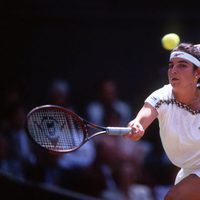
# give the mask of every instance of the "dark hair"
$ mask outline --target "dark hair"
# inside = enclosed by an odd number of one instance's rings
[[[197,47],[198,46],[191,43],[180,43],[179,45],[172,50],[172,52],[177,51],[182,51],[190,54],[196,58],[200,61],[200,50],[199,46]]]

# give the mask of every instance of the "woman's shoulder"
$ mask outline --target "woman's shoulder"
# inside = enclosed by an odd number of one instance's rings
[[[154,91],[156,92],[169,93],[173,92],[172,91],[172,87],[171,84],[166,84],[164,85],[160,88]]]
[[[172,96],[172,88],[171,84],[168,84],[164,85],[161,87],[153,91],[151,95],[153,95],[156,96],[154,95],[161,97],[168,97],[168,98]]]
[[[146,102],[148,102],[154,105],[155,105],[160,101],[168,101],[172,99],[173,99],[172,86],[169,84],[165,84],[167,85],[163,85],[161,88],[157,89],[149,95],[145,101]]]

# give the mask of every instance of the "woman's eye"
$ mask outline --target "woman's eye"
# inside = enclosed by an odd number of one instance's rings
[[[178,67],[183,68],[184,68],[188,65],[183,64],[179,64]]]
[[[173,64],[169,64],[168,66],[169,70],[171,68],[173,68]]]

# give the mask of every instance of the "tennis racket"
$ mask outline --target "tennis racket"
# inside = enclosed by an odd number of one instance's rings
[[[28,134],[34,143],[47,150],[51,152],[66,153],[72,152],[80,148],[86,142],[94,137],[105,134],[106,135],[122,135],[131,132],[131,128],[125,127],[105,127],[99,126],[87,121],[76,114],[70,110],[67,109],[60,106],[52,105],[43,105],[33,109],[27,114],[26,123],[26,129]]]

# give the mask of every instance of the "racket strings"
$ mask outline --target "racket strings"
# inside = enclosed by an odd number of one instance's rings
[[[66,134],[65,134],[67,142],[65,142],[69,145],[69,149],[74,148],[72,147],[76,147],[80,145],[84,139],[84,133],[81,125],[83,124],[76,119],[72,117],[74,116],[68,114],[66,118],[64,119],[66,119],[66,123],[63,124],[65,124],[64,128],[65,128],[64,132],[68,133]]]
[[[44,147],[50,150],[59,151],[64,151],[75,148],[79,146],[80,146],[84,139],[84,130],[83,130],[81,121],[77,119],[72,115],[70,113],[66,113],[59,110],[40,110],[36,112],[35,112],[29,117],[27,125],[28,125],[29,132],[31,136],[35,141],[35,142]]]

